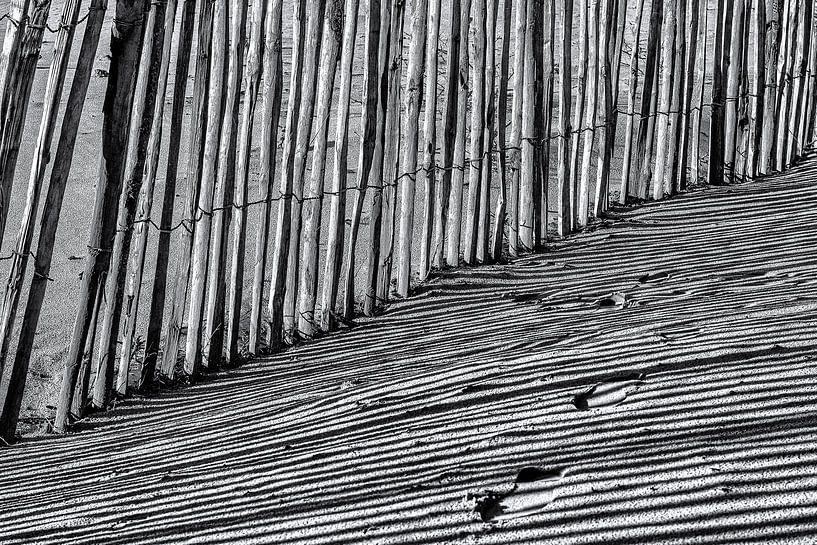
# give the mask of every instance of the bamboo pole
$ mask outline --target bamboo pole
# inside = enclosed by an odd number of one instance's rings
[[[228,38],[228,60],[226,64],[226,84],[222,123],[215,184],[209,258],[207,269],[206,303],[204,317],[207,365],[211,368],[219,366],[224,358],[226,279],[228,240],[232,215],[236,174],[237,149],[241,98],[241,87],[243,74],[246,34],[247,6],[245,2],[234,2],[230,16]]]
[[[629,75],[627,89],[627,102],[624,135],[623,163],[621,177],[621,187],[619,195],[619,204],[625,205],[631,189],[630,179],[633,161],[632,150],[634,132],[635,114],[639,69],[639,50],[645,0],[639,0],[638,5],[635,24],[633,48],[631,54],[629,64]]]
[[[572,39],[573,0],[563,0],[562,27],[562,45],[560,75],[559,113],[559,138],[557,175],[559,208],[558,213],[558,235],[564,237],[569,233],[573,222],[569,196],[570,192],[571,176],[569,161],[570,147],[569,136],[571,132],[570,116],[571,98],[571,75],[572,61],[571,57]],[[575,171],[571,175],[576,176]]]
[[[460,37],[461,43],[459,64],[460,68],[458,106],[457,118],[458,122],[455,142],[453,163],[451,167],[455,170],[452,175],[449,198],[447,228],[446,263],[452,267],[458,266],[460,259],[460,249],[463,187],[465,172],[468,168],[465,155],[466,147],[466,132],[469,85],[469,68],[470,64],[469,39],[471,20],[471,10],[472,0],[465,0],[461,5],[461,22]],[[477,159],[472,156],[471,160]]]
[[[329,123],[339,50],[348,33],[350,42],[354,40],[355,28],[351,20],[356,19],[356,14],[350,14],[344,19],[344,9],[340,0],[329,0],[326,5],[318,76],[317,103],[316,117],[317,124],[312,142],[313,151],[310,177],[308,187],[304,195],[303,218],[303,246],[302,263],[298,285],[299,291],[298,330],[303,337],[311,339],[321,327],[315,317],[315,307],[318,284],[318,252],[324,185]],[[340,99],[337,124],[348,124],[348,90],[347,95]],[[342,85],[349,85],[349,75]],[[345,145],[336,139],[335,146]]]
[[[273,241],[273,250],[271,258],[271,293],[268,304],[269,324],[268,348],[275,351],[281,347],[283,339],[284,311],[284,293],[286,285],[292,217],[292,206],[294,167],[301,103],[302,84],[304,77],[304,64],[307,36],[306,24],[309,13],[319,9],[321,0],[300,0],[295,6],[292,25],[293,33],[289,94],[284,135],[277,218]],[[267,243],[267,232],[262,227],[257,233],[256,256],[256,266],[253,285],[253,301],[261,298],[255,294],[262,292],[264,279],[259,273],[263,263],[262,254]],[[266,174],[263,170],[260,185],[262,191],[269,185],[264,183]],[[252,315],[260,313],[254,305]],[[274,175],[271,166],[269,176]],[[262,168],[266,168],[262,160]]]
[[[585,90],[587,96],[586,101],[584,125],[582,126],[583,142],[582,159],[579,172],[578,201],[578,206],[576,222],[579,227],[584,227],[588,223],[591,169],[591,163],[595,146],[599,73],[599,58],[603,44],[593,48],[588,57],[588,84]],[[600,5],[600,0],[591,0],[588,16],[588,33],[590,43],[599,44],[598,36],[600,26],[605,22],[599,21]]]
[[[233,209],[233,244],[230,251],[231,265],[228,282],[229,290],[228,294],[225,351],[225,363],[230,366],[238,362],[242,304],[243,303],[248,211],[248,185],[250,173],[250,159],[253,140],[253,126],[262,73],[261,67],[265,40],[265,16],[267,12],[267,2],[260,1],[254,3],[249,22],[249,41],[246,57],[244,73],[244,99],[237,139],[236,177],[235,181]],[[262,302],[253,301],[251,308],[259,313],[250,316],[249,338],[246,351],[253,355],[258,352],[258,338],[261,321]],[[266,245],[262,260],[266,265]]]
[[[507,213],[509,253],[513,258],[519,255],[519,200],[521,173],[523,109],[525,62],[524,54],[526,45],[527,17],[527,0],[517,0],[515,19],[515,30],[512,109],[511,118],[510,157],[511,179],[507,207]]]
[[[117,391],[121,396],[126,393],[128,378],[128,368],[135,337],[140,295],[144,270],[154,190],[161,151],[161,146],[165,100],[155,100],[155,111],[152,118],[144,165],[143,183],[139,197],[136,221],[133,237],[136,242],[131,259],[123,307],[120,366],[116,386]],[[177,7],[177,0],[169,0],[165,8],[163,25],[161,30],[162,42],[153,45],[161,48],[161,56],[156,89],[157,96],[166,96]],[[149,18],[148,27],[152,25],[157,26],[158,10],[153,10]],[[143,51],[143,66],[149,63],[149,54],[146,47]],[[144,370],[144,364],[140,369],[139,375],[141,384]],[[148,358],[146,345],[146,352],[143,360]]]
[[[428,35],[425,54],[426,65],[423,127],[422,166],[417,174],[416,185],[423,185],[423,220],[420,244],[419,274],[421,281],[428,277],[431,267],[432,240],[434,232],[434,209],[437,182],[436,159],[437,133],[437,94],[439,59],[439,38],[440,30],[441,0],[429,0],[428,19]]]
[[[301,244],[303,198],[308,150],[312,136],[313,118],[317,86],[318,70],[322,37],[322,21],[327,0],[319,0],[318,5],[311,6],[307,11],[305,51],[302,98],[293,167],[291,210],[291,223],[287,267],[287,275],[284,293],[283,318],[283,336],[292,344],[298,337],[296,312],[298,308],[297,299],[301,252]]]
[[[208,94],[207,119],[198,206],[192,249],[187,328],[185,343],[184,372],[187,377],[195,378],[202,363],[202,326],[205,302],[208,260],[212,222],[215,183],[216,181],[225,102],[225,83],[228,13],[227,0],[215,0],[213,9],[211,54],[209,71],[211,78]]]
[[[210,78],[210,63],[212,28],[213,2],[200,2],[197,18],[197,48],[194,81],[191,130],[189,139],[190,147],[187,169],[184,214],[177,251],[178,258],[171,301],[171,312],[165,326],[165,341],[161,369],[161,373],[168,378],[173,378],[180,352],[179,348],[180,338],[182,333],[191,268],[192,248],[199,215],[198,205],[201,186],[202,158],[204,151],[208,104],[208,93]]]
[[[54,45],[54,51],[44,94],[43,112],[36,143],[23,217],[9,271],[9,278],[4,296],[0,326],[0,438],[10,443],[14,437],[29,366],[31,345],[25,341],[24,333],[28,330],[29,308],[27,304],[17,355],[14,359],[10,371],[3,373],[10,343],[34,233],[35,221],[43,183],[50,158],[50,151],[71,51],[71,47],[81,5],[81,0],[69,0],[64,4],[60,22],[60,27]],[[35,260],[35,281],[36,275],[38,262]]]
[[[88,17],[68,98],[52,167],[41,221],[33,272],[13,365],[19,374],[15,374],[17,381],[9,380],[9,390],[15,390],[5,397],[10,401],[9,408],[4,410],[8,417],[0,428],[0,436],[8,440],[14,432],[26,375],[48,283],[58,223],[82,114],[107,6],[107,0],[91,0]],[[65,431],[79,372],[79,363],[75,355],[74,361],[66,360],[60,392],[58,398],[54,430],[61,433]]]
[[[471,70],[472,90],[471,98],[472,102],[470,136],[470,158],[468,172],[468,189],[464,221],[465,237],[462,247],[464,264],[475,265],[478,239],[478,225],[481,214],[479,206],[482,171],[484,167],[484,155],[486,111],[486,32],[486,0],[472,0],[472,19],[471,23],[472,35],[470,42],[472,66]]]
[[[415,183],[417,164],[419,122],[423,83],[423,56],[425,48],[428,5],[428,0],[413,0],[412,4],[410,33],[411,39],[409,46],[406,87],[403,106],[406,114],[403,120],[403,140],[401,163],[401,179],[397,182],[400,188],[401,204],[398,239],[399,243],[397,278],[397,292],[402,297],[407,297],[411,286],[412,245],[413,241],[415,197],[416,190]]]
[[[341,72],[338,117],[335,136],[335,146],[330,197],[330,213],[327,238],[327,252],[325,260],[320,310],[319,316],[317,320],[321,329],[328,331],[335,327],[333,319],[340,278],[344,247],[345,215],[347,195],[347,178],[349,147],[349,119],[351,103],[351,84],[355,50],[359,4],[358,0],[351,0],[346,7],[345,22],[340,67]],[[374,49],[374,53],[367,61],[371,66],[371,76],[367,71],[367,79],[364,86],[374,99],[370,105],[367,95],[364,108],[373,108],[373,117],[366,122],[377,122],[377,93],[379,89],[381,61],[378,49]],[[367,18],[371,25],[371,37],[367,32],[367,44],[373,41],[373,47],[379,47],[381,7],[379,0],[369,0],[365,7],[368,9]]]
[[[461,0],[450,0],[451,11],[449,17],[451,24],[449,30],[449,44],[446,62],[446,100],[444,109],[443,146],[443,169],[440,179],[440,185],[436,193],[434,232],[434,243],[432,255],[432,265],[438,268],[443,268],[445,261],[445,257],[448,208],[451,181],[453,173],[454,152],[458,123],[457,115],[458,111],[459,84],[461,49]]]

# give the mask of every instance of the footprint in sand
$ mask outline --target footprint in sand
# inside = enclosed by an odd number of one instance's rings
[[[558,488],[566,473],[566,469],[547,470],[539,467],[526,467],[519,471],[513,487],[509,492],[500,494],[491,492],[477,500],[475,511],[479,513],[483,522],[495,522],[539,514],[557,497]]]
[[[538,301],[544,297],[541,293],[534,293],[530,292],[526,293],[510,292],[506,292],[501,294],[502,299],[509,299],[517,303],[522,303]]]
[[[596,301],[596,305],[600,308],[606,308],[608,309],[613,308],[618,309],[627,308],[628,306],[632,306],[633,302],[628,300],[626,295],[620,292],[616,292],[601,298]]]
[[[650,273],[639,277],[638,282],[642,284],[651,283],[657,283],[666,280],[670,277],[670,272],[659,272],[657,273]]]
[[[574,396],[573,403],[576,408],[582,411],[594,409],[602,409],[615,406],[625,401],[630,394],[635,392],[646,380],[646,373],[634,373],[616,377],[600,382],[586,391]]]

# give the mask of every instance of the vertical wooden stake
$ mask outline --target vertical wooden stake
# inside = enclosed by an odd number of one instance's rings
[[[341,0],[328,0],[325,11],[318,79],[316,120],[317,124],[312,141],[313,151],[309,184],[304,195],[303,218],[303,241],[302,264],[298,286],[299,290],[298,329],[301,335],[306,338],[312,338],[319,329],[319,324],[315,317],[315,307],[318,282],[318,249],[322,216],[322,210],[329,122],[339,50],[345,34],[349,34],[349,40],[354,40],[355,28],[348,28],[347,23],[356,18],[356,13],[350,14],[344,23],[344,10]],[[347,95],[340,99],[337,124],[348,124],[348,90]],[[336,139],[335,147],[346,145]],[[346,81],[341,83],[348,85],[348,76]]]
[[[724,50],[724,41],[730,36],[726,31],[726,25],[731,25],[731,13],[727,14],[726,0],[717,0],[715,43],[712,65],[713,66],[712,103],[710,118],[709,141],[709,159],[708,182],[713,185],[722,185],[724,181],[724,106],[726,98],[724,91],[724,63],[725,59]]]
[[[618,27],[617,18],[617,4],[609,3],[602,9],[603,16],[599,20],[600,37],[599,42],[601,46],[599,65],[599,88],[601,99],[601,113],[603,117],[599,133],[600,148],[597,160],[595,195],[593,209],[593,215],[599,219],[608,206],[609,194],[609,176],[615,138],[616,126],[617,85],[612,78],[617,77],[618,71],[613,69],[613,63],[617,56],[615,49],[617,43],[617,37],[612,31]]]
[[[485,0],[472,0],[472,37],[470,41],[472,69],[472,99],[470,138],[470,158],[468,170],[468,184],[467,205],[464,219],[465,235],[463,247],[463,259],[466,265],[475,265],[478,233],[478,224],[481,213],[479,208],[482,171],[484,164],[485,122],[486,96],[485,92],[486,48],[486,9]]]
[[[512,109],[511,118],[510,160],[511,178],[507,207],[508,211],[508,232],[509,252],[512,257],[519,256],[519,200],[521,172],[523,109],[525,62],[525,55],[527,23],[527,4],[528,0],[518,0],[516,5],[515,22],[515,30]]]
[[[241,332],[241,317],[244,289],[248,209],[247,209],[251,151],[253,140],[253,126],[262,73],[261,65],[264,53],[266,2],[255,2],[250,14],[249,31],[249,40],[244,71],[244,101],[237,137],[236,171],[233,208],[233,244],[231,250],[231,266],[227,282],[229,289],[226,312],[227,316],[225,350],[226,365],[236,364],[240,356],[238,344]],[[249,354],[256,354],[258,350],[259,334],[262,306],[261,301],[252,301],[252,310],[257,313],[250,316],[249,325],[250,333],[246,349]],[[262,216],[267,223],[261,226],[268,230],[269,214]],[[261,260],[266,267],[266,244]],[[268,90],[273,93],[274,86],[272,83]],[[276,62],[271,69],[278,68]]]
[[[312,136],[313,117],[317,87],[318,69],[321,48],[324,10],[327,0],[318,0],[317,5],[311,4],[307,11],[304,69],[302,85],[301,112],[299,120],[293,167],[291,210],[291,227],[289,241],[287,275],[284,293],[283,320],[283,334],[285,339],[291,343],[295,342],[298,336],[296,315],[297,309],[298,284],[301,254],[301,243],[303,196],[308,150]]]
[[[669,139],[671,105],[673,85],[673,75],[676,17],[676,0],[665,0],[661,36],[661,61],[658,110],[656,144],[656,159],[651,184],[651,195],[654,200],[662,199],[665,193],[664,180],[667,161],[670,151],[668,147]]]
[[[0,397],[6,390],[2,377],[7,357],[29,255],[34,234],[35,223],[42,187],[50,157],[50,148],[57,122],[57,117],[70,55],[75,26],[79,17],[80,0],[68,0],[64,5],[60,23],[60,28],[56,37],[53,56],[44,93],[43,110],[35,145],[33,162],[30,173],[22,221],[9,267],[9,275],[0,311]],[[0,399],[0,408],[4,405]]]
[[[173,378],[179,354],[179,345],[182,332],[191,267],[193,240],[199,214],[198,205],[201,182],[202,156],[204,151],[207,116],[207,107],[208,97],[213,3],[200,1],[197,19],[197,56],[195,69],[190,142],[190,151],[187,168],[184,215],[177,251],[178,258],[171,298],[171,312],[165,326],[165,341],[161,369],[161,373],[168,378]]]
[[[730,38],[730,49],[729,56],[731,60],[727,76],[727,84],[724,120],[724,167],[726,171],[726,177],[729,182],[735,182],[735,177],[738,119],[739,94],[742,66],[741,61],[743,54],[744,29],[743,25],[745,4],[745,0],[734,0],[734,29]]]
[[[48,283],[58,223],[83,109],[91,76],[107,6],[107,0],[92,0],[74,75],[66,106],[45,200],[34,264],[34,269],[18,340],[13,368],[18,369],[17,382],[10,380],[9,389],[15,388],[14,396],[8,394],[7,399],[17,398],[21,399],[25,376],[30,358]],[[58,398],[54,428],[59,434],[66,430],[81,363],[77,353],[74,360],[66,360],[60,392]],[[9,404],[9,419],[5,420],[0,435],[8,441],[14,432],[19,408],[15,411],[13,404]]]
[[[560,73],[559,120],[558,176],[558,198],[559,202],[558,221],[558,235],[564,237],[569,233],[573,222],[569,196],[570,192],[571,175],[576,176],[575,172],[571,173],[569,162],[571,126],[570,122],[571,92],[571,73],[572,61],[571,57],[572,39],[573,0],[563,0],[562,27],[562,45]]]
[[[39,314],[40,300],[35,311],[27,306],[16,354],[10,370],[4,371],[29,255],[34,234],[36,215],[47,167],[49,162],[51,145],[57,122],[57,116],[67,71],[73,38],[81,4],[81,0],[69,0],[64,5],[60,21],[60,29],[55,41],[53,57],[46,86],[42,117],[36,143],[23,217],[9,271],[9,278],[4,296],[0,326],[0,437],[8,443],[14,438],[29,367],[31,346],[26,337],[30,329],[30,310]],[[38,245],[34,282],[36,284],[40,255],[45,252],[51,253],[53,244]],[[29,292],[29,303],[34,295],[38,289],[33,286]],[[82,81],[83,75],[78,66],[77,77]],[[72,118],[70,113],[65,115],[65,120]],[[46,208],[44,218],[50,213]],[[64,167],[60,162],[55,168]],[[47,225],[41,231],[48,231]],[[81,57],[79,63],[84,64]]]
[[[573,121],[573,127],[578,128],[582,127],[588,95],[587,85],[589,52],[589,13],[591,0],[579,0],[580,5],[579,30],[579,36],[578,40],[579,48],[576,95],[576,104]],[[577,226],[577,220],[580,214],[579,197],[579,175],[573,177],[570,189],[571,223],[571,230],[575,230]],[[579,173],[581,165],[581,156],[580,152],[582,135],[582,131],[576,129],[571,136],[571,154],[570,167],[572,172]],[[592,48],[596,52],[600,46],[596,43],[592,43]]]
[[[408,296],[411,282],[411,259],[414,227],[415,187],[420,109],[423,85],[423,56],[425,48],[428,0],[413,0],[412,4],[410,33],[411,41],[409,46],[406,91],[404,97],[404,107],[406,114],[403,120],[403,135],[405,139],[402,146],[401,175],[398,185],[401,189],[401,205],[399,229],[399,246],[397,280],[397,292],[402,297]]]
[[[704,103],[705,83],[707,68],[708,48],[707,46],[709,11],[707,2],[702,2],[701,7],[703,14],[703,21],[699,35],[700,54],[701,60],[697,69],[694,95],[697,99],[692,113],[690,155],[691,170],[690,174],[693,183],[697,183],[703,171],[703,165],[700,156],[700,142]]]
[[[587,96],[586,101],[584,126],[582,126],[583,138],[583,145],[581,167],[579,176],[577,224],[580,228],[586,226],[588,221],[590,188],[591,166],[595,144],[596,133],[597,107],[599,71],[599,58],[603,44],[592,48],[589,54],[588,73],[588,84],[585,90]],[[605,24],[604,20],[599,22],[600,0],[591,0],[588,16],[589,42],[593,44],[599,44],[598,37],[600,24]]]
[[[105,289],[106,281],[115,282],[107,273],[116,236],[118,213],[118,203],[124,180],[132,108],[142,40],[142,28],[140,23],[144,14],[144,1],[131,2],[118,0],[111,35],[111,49],[112,55],[105,102],[102,137],[102,152],[88,243],[88,252],[82,278],[78,308],[66,365],[80,365],[98,290]],[[106,357],[97,370],[98,391],[95,389],[94,404],[104,408],[109,397],[113,380],[113,362]],[[115,342],[100,344],[101,350],[107,353],[110,345],[116,346]]]
[[[439,174],[440,184],[436,194],[436,198],[432,263],[436,268],[443,268],[445,261],[445,236],[447,229],[448,208],[451,180],[453,173],[454,149],[458,122],[457,118],[459,89],[461,34],[461,0],[451,0],[450,25],[448,54],[446,60],[446,99],[444,111],[443,144],[443,171]]]
[[[695,72],[697,57],[700,7],[700,0],[689,0],[689,22],[688,29],[683,26],[679,27],[679,32],[689,32],[685,46],[687,51],[686,66],[684,73],[684,86],[682,96],[681,119],[681,135],[679,144],[680,152],[678,174],[675,183],[675,191],[684,191],[687,187],[688,168],[690,153],[689,149],[690,141],[690,129],[692,109],[692,103],[696,81]]]
[[[97,375],[94,385],[94,405],[99,408],[105,407],[109,401],[112,385],[119,396],[124,396],[127,388],[131,354],[122,352],[115,384],[113,374],[117,355],[128,262],[137,204],[142,185],[147,146],[153,118],[162,48],[164,28],[161,22],[164,17],[165,4],[151,5],[144,2],[144,11],[131,13],[130,17],[147,18],[142,39],[141,56],[131,110],[130,129],[127,145],[122,190],[118,200],[117,222],[105,291],[105,302],[102,324],[98,331],[99,347],[95,364]]]
[[[51,4],[50,0],[28,0],[13,0],[9,6],[7,27],[2,49],[0,49],[0,103],[2,107],[0,114],[0,243],[4,235],[18,155],[33,82],[42,44],[44,32]]]
[[[166,100],[153,100],[155,111],[152,117],[144,165],[143,182],[139,198],[133,237],[135,244],[130,263],[123,307],[120,366],[115,390],[123,396],[127,389],[130,356],[133,350],[143,275],[144,271],[154,191],[161,151],[162,131],[164,123],[164,109]],[[162,97],[166,95],[177,7],[177,0],[169,0],[166,6],[163,21],[150,21],[150,17],[158,19],[160,13],[150,13],[148,27],[162,25],[162,43],[152,44],[161,50],[160,64],[156,86],[156,95]],[[139,384],[144,382],[145,361],[148,357],[147,345],[139,374]],[[147,52],[147,48],[143,48],[143,60]],[[184,98],[174,96],[174,102]],[[155,358],[151,367],[155,370]],[[152,346],[150,350],[155,350],[157,346]],[[142,62],[148,64],[149,59]]]
[[[424,188],[423,199],[423,221],[420,242],[420,255],[419,272],[421,281],[429,275],[431,265],[431,247],[434,230],[434,213],[435,195],[438,175],[436,169],[437,125],[436,121],[437,111],[437,93],[439,54],[439,43],[441,4],[441,0],[429,0],[428,21],[428,35],[425,55],[426,63],[423,130],[422,165],[417,174],[416,180],[418,185],[422,182]]]
[[[389,25],[388,64],[388,79],[383,81],[387,88],[385,105],[382,177],[373,178],[371,220],[369,234],[368,265],[366,301],[384,303],[388,301],[391,282],[391,266],[393,255],[395,224],[396,187],[398,174],[400,167],[400,99],[403,58],[403,49],[404,1],[395,0],[391,12]],[[354,291],[346,288],[344,314],[349,317],[354,305]],[[353,272],[351,267],[347,267],[347,276]]]
[[[313,12],[313,21],[321,12],[321,0],[300,0],[295,6],[293,17],[292,68],[290,72],[289,93],[283,144],[277,220],[274,235],[273,252],[271,258],[271,293],[268,304],[269,324],[270,331],[268,345],[271,350],[276,350],[281,347],[283,339],[284,317],[284,299],[288,270],[292,216],[293,179],[294,175],[296,146],[298,134],[306,51],[306,43],[309,37],[306,25],[310,12]],[[262,258],[267,242],[267,231],[259,227],[256,244],[256,266],[253,287],[253,301],[260,300],[264,279],[259,273],[263,272],[263,262]],[[261,191],[267,191],[274,174],[274,163],[262,161],[262,167],[270,172],[262,171]],[[265,70],[265,86],[271,84]],[[267,197],[260,197],[267,201],[273,197],[269,192]],[[272,102],[264,108],[272,112]],[[260,313],[254,305],[252,315]],[[264,214],[267,210],[261,210],[259,214]],[[269,65],[265,59],[265,68]],[[316,51],[309,51],[311,56]],[[262,149],[267,145],[263,142]],[[272,118],[266,122],[272,123]]]
[[[773,171],[772,152],[776,135],[774,131],[778,89],[776,83],[777,61],[780,50],[780,23],[779,0],[765,0],[767,23],[764,30],[766,34],[765,39],[765,91],[763,105],[763,121],[761,135],[761,147],[758,170],[761,175],[767,175]]]
[[[198,212],[194,237],[191,262],[190,294],[184,364],[184,372],[189,377],[196,377],[202,358],[202,326],[205,301],[208,260],[212,222],[214,193],[218,164],[218,155],[224,110],[225,72],[226,65],[228,9],[227,0],[215,0],[213,12],[213,35],[211,47],[212,51],[210,66],[211,81],[209,91],[207,115],[207,123],[198,206]]]
[[[534,0],[528,0],[526,7],[526,37],[524,49],[516,52],[524,57],[524,71],[522,93],[522,119],[521,164],[518,200],[518,217],[519,249],[523,251],[532,251],[534,247],[534,184],[537,154],[535,136],[535,105],[536,71],[534,51],[540,44],[535,44],[535,12],[536,6]]]
[[[632,48],[629,65],[629,76],[627,88],[628,95],[625,125],[625,137],[623,155],[623,161],[619,199],[619,204],[626,204],[627,198],[631,192],[630,178],[633,161],[632,152],[632,147],[634,134],[635,112],[639,70],[639,49],[644,7],[645,0],[639,0],[634,33],[634,42]]]
[[[652,162],[654,142],[653,136],[656,119],[657,99],[658,70],[662,21],[663,17],[663,1],[654,1],[651,6],[650,16],[641,99],[641,104],[638,129],[638,138],[636,142],[635,157],[638,161],[637,166],[638,178],[634,193],[640,199],[646,199],[652,174]]]
[[[460,68],[457,125],[453,165],[454,170],[451,181],[448,211],[446,261],[449,266],[454,267],[459,265],[460,257],[460,249],[463,187],[465,171],[470,169],[465,157],[467,113],[469,84],[469,70],[470,62],[469,39],[471,20],[471,0],[465,0],[461,5],[461,26],[460,39],[461,43],[459,64]]]
[[[370,5],[367,20],[368,32],[366,45],[367,63],[364,77],[366,90],[363,138],[358,169],[358,189],[355,193],[348,244],[343,314],[349,319],[353,314],[355,303],[355,254],[361,216],[367,189],[372,189],[367,267],[364,300],[364,313],[369,316],[374,314],[378,305],[378,277],[380,270],[380,249],[383,215],[384,178],[391,180],[396,177],[395,163],[396,143],[385,142],[386,134],[397,133],[392,136],[399,142],[399,124],[395,110],[399,101],[396,91],[398,84],[392,74],[396,69],[398,81],[401,73],[399,63],[391,58],[397,53],[392,50],[392,45],[398,44],[401,38],[395,30],[402,27],[402,3],[396,3],[392,6],[393,0],[385,0]],[[390,155],[387,162],[385,155],[387,151]],[[393,18],[392,9],[396,12]]]
[[[496,125],[496,94],[495,90],[496,78],[496,30],[498,11],[498,0],[486,0],[486,21],[485,30],[486,34],[485,73],[485,125],[483,149],[483,166],[481,170],[479,198],[479,213],[477,225],[476,262],[485,263],[490,260],[492,255],[489,251],[490,207],[490,199],[494,165],[494,140]]]

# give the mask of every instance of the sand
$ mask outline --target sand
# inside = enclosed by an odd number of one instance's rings
[[[812,543],[817,533],[817,350],[817,277],[814,248],[817,243],[817,165],[812,159],[783,176],[743,185],[696,191],[662,202],[622,211],[598,228],[508,265],[448,272],[427,283],[418,295],[348,330],[217,375],[197,385],[149,399],[130,399],[108,413],[90,416],[70,436],[30,438],[2,452],[0,462],[0,541],[7,544],[141,543]],[[540,505],[523,504],[523,516],[484,523],[474,508],[486,498],[511,493],[522,469],[547,477],[535,491]],[[579,394],[592,401],[583,411],[574,404]],[[611,306],[599,304],[612,294],[624,294]]]

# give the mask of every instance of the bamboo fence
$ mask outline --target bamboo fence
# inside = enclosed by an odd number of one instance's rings
[[[494,262],[546,248],[550,237],[564,237],[605,216],[609,206],[663,198],[703,182],[720,186],[787,170],[803,156],[815,138],[817,56],[814,0],[257,0],[249,2],[174,0],[64,0],[58,23],[49,25],[50,0],[11,0],[0,59],[0,240],[11,205],[24,207],[13,250],[4,249],[9,272],[0,315],[0,438],[13,441],[47,288],[61,212],[79,129],[103,30],[110,31],[110,64],[101,121],[100,164],[88,227],[87,250],[53,429],[62,433],[91,406],[104,409],[116,398],[150,390],[163,380],[193,380],[202,373],[348,325],[358,311],[373,316],[393,298],[410,297],[413,287],[437,269]],[[24,203],[10,202],[22,139],[30,101],[43,101]],[[41,54],[50,60],[45,89],[32,89]],[[150,310],[145,343],[137,343],[139,306]],[[53,51],[42,51],[45,33],[54,34]],[[250,194],[251,173],[258,173],[258,195]],[[176,194],[184,203],[181,217],[174,215]],[[140,289],[152,277],[150,293]]]

